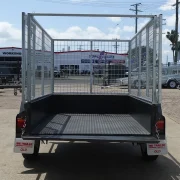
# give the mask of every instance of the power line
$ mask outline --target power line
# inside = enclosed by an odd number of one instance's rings
[[[102,1],[90,1],[86,2],[80,1],[75,2],[64,0],[36,0],[38,1],[47,2],[56,3],[67,4],[85,6],[90,6],[97,7],[95,6],[106,7],[122,8],[128,7],[132,2],[120,2],[116,1],[112,2]],[[156,2],[156,5],[161,5],[167,1],[161,1],[159,2],[153,1],[150,2],[143,2],[143,4],[149,6],[149,5],[153,5],[154,6],[155,4],[154,3]]]
[[[138,9],[138,8],[141,4],[142,3],[137,3],[130,6],[134,6],[136,8],[134,9],[130,9],[128,10],[135,11],[135,14],[138,15],[138,12],[144,12]],[[138,19],[137,16],[135,19],[135,33],[137,33],[138,26],[137,28]]]

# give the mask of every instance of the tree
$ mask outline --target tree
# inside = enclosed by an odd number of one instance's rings
[[[175,30],[171,30],[171,32],[167,32],[166,37],[171,43],[171,47],[172,45],[171,49],[173,53],[173,60],[176,64],[175,60],[176,62],[174,53],[175,51],[175,45],[177,34],[176,36],[176,31]]]

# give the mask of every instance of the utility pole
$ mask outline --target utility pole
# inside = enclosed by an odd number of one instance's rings
[[[178,59],[178,26],[179,16],[178,18],[179,13],[178,10],[179,12],[179,7],[178,7],[180,3],[179,0],[176,0],[176,3],[172,6],[176,6],[176,15],[175,30],[176,35],[175,38],[176,36],[175,41],[175,61],[174,59],[175,63],[177,63]]]
[[[118,52],[118,48],[119,46],[117,42],[117,38],[115,44],[116,45],[113,45],[115,49],[116,55]]]
[[[168,53],[167,56],[166,63],[168,67],[168,61],[169,63],[168,57]]]
[[[138,5],[139,7],[141,4],[141,3],[137,3],[130,6],[134,6],[135,9],[130,9],[128,10],[135,11],[135,14],[138,15],[138,12],[144,12],[138,9]],[[135,23],[135,33],[137,33],[137,29],[138,29],[137,25],[138,21],[138,19],[136,16]]]
[[[115,49],[115,53],[117,54],[118,53],[118,49],[119,45],[118,46],[117,37],[115,40],[115,45],[113,45]]]

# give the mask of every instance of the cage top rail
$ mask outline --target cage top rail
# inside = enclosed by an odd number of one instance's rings
[[[55,41],[71,41],[69,42],[76,41],[87,41],[91,42],[89,41],[100,42],[98,41],[105,42],[127,42],[131,41],[127,39],[128,40],[124,39],[123,40],[119,39],[52,39]]]
[[[134,18],[152,18],[156,16],[157,15],[136,15],[120,14],[73,14],[57,13],[28,13],[28,15],[35,16],[61,16],[76,17],[119,17]]]

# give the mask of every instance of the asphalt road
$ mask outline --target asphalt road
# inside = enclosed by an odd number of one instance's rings
[[[130,180],[134,179],[159,180],[180,180],[180,125],[168,117],[167,118],[167,136],[169,148],[169,154],[165,156],[160,156],[156,162],[145,162],[141,159],[141,155],[139,146],[132,146],[132,144],[122,143],[113,143],[109,144],[99,143],[94,144],[75,142],[50,142],[47,144],[41,144],[39,160],[34,162],[28,162],[23,159],[21,155],[13,153],[13,147],[15,131],[15,117],[19,110],[20,98],[21,98],[19,93],[17,97],[13,96],[13,92],[10,90],[1,90],[0,95],[0,151],[0,180],[10,180],[8,179],[17,180],[91,180],[95,179],[100,180]]]

